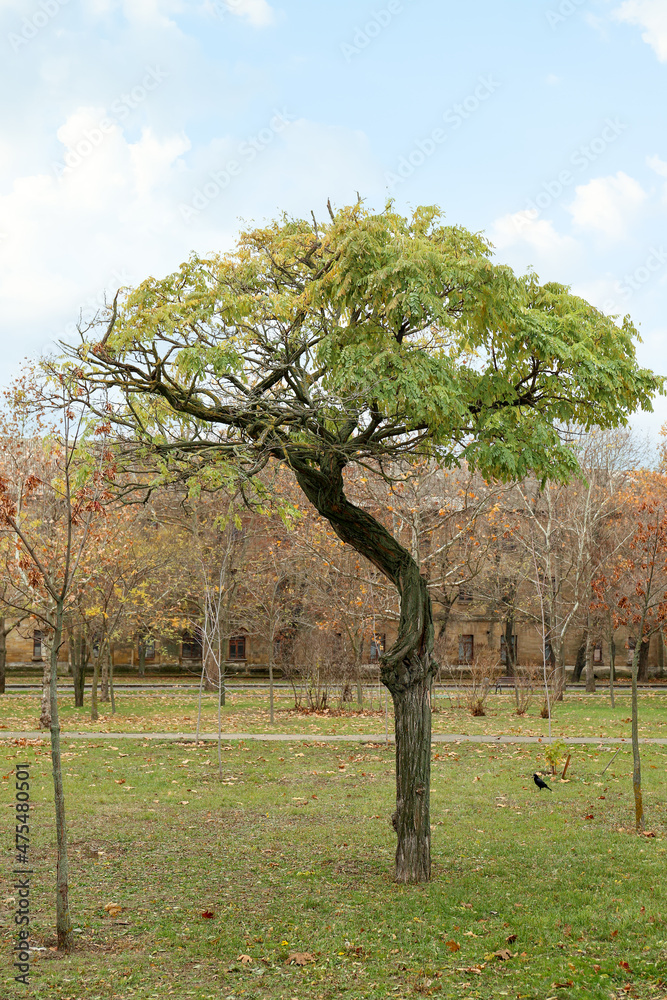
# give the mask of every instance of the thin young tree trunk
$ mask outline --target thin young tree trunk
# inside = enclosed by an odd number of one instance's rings
[[[145,676],[146,660],[146,642],[144,637],[141,637],[138,642],[138,651],[139,657],[138,662],[139,676]]]
[[[110,644],[107,644],[108,671],[109,685],[109,691],[111,704],[112,714],[115,714],[116,708],[115,701],[114,678],[114,663],[112,650]]]
[[[596,689],[593,660],[593,644],[591,640],[591,636],[590,627],[587,627],[586,636],[585,668],[586,684],[585,689],[587,693],[594,693]]]
[[[100,646],[100,654],[102,666],[101,673],[101,684],[100,699],[103,703],[109,701],[109,662],[107,654],[107,649],[108,641],[105,635]]]
[[[62,606],[56,608],[56,623],[50,651],[50,727],[56,827],[57,855],[56,898],[56,929],[58,950],[70,951],[73,943],[72,928],[68,902],[68,873],[67,840],[64,793],[61,764],[60,733],[57,694],[57,678],[58,656],[62,640]]]
[[[50,692],[51,682],[51,655],[43,657],[42,697],[41,695],[40,722],[40,729],[48,729],[51,725],[51,696]],[[43,651],[45,646],[49,648],[44,637],[41,641]]]
[[[0,695],[5,693],[6,683],[6,646],[7,632],[5,629],[5,621],[4,617],[0,617]]]
[[[614,688],[615,678],[615,659],[616,647],[614,638],[612,634],[609,645],[610,656],[609,677],[610,700],[612,709],[615,707],[615,692]]]
[[[269,655],[269,688],[270,710],[270,723],[274,724],[274,685],[273,662],[273,654],[270,648]]]
[[[91,693],[91,721],[97,721],[99,717],[98,706],[98,692],[99,672],[101,650],[99,646],[97,654],[93,653],[94,659],[92,684]]]
[[[638,737],[638,715],[637,684],[639,663],[643,642],[637,641],[633,655],[632,666],[632,707],[631,711],[632,721],[633,780],[633,788],[635,807],[635,823],[637,834],[644,830],[644,816],[641,781],[641,764]],[[642,619],[641,627],[644,624]]]

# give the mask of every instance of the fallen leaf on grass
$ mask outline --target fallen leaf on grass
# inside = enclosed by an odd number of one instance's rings
[[[467,909],[473,909],[473,904],[469,903],[460,903],[461,907]]]
[[[252,962],[252,957],[246,954],[242,954],[238,956],[237,961],[239,961],[245,966]]]
[[[620,962],[619,960],[619,967],[623,968],[625,971],[630,972],[632,971],[629,965],[626,961],[621,960]]]
[[[481,975],[482,971],[486,966],[486,963],[482,963],[477,966],[465,967],[461,967],[456,969],[456,971],[460,971],[466,973],[473,973]]]
[[[486,961],[496,958],[501,961],[507,961],[517,956],[519,953],[513,953],[508,949],[500,949],[485,956]]]
[[[517,938],[517,934],[510,934],[506,939],[507,944],[511,944],[515,942]]]
[[[653,831],[644,831],[642,836],[649,838],[655,838],[657,834]]]
[[[574,985],[572,980],[567,980],[563,982],[556,982],[552,983],[552,988],[559,989],[565,989],[573,986]]]
[[[122,911],[122,907],[115,903],[108,903],[104,905],[104,910],[108,913],[111,918],[118,916]]]
[[[453,953],[458,951],[461,947],[459,943],[453,940],[445,942],[447,948]]]
[[[306,964],[317,961],[311,953],[303,952],[294,952],[289,954],[286,964],[291,965],[305,966]]]
[[[201,916],[204,918],[209,919],[214,917],[214,912],[210,910],[206,910],[201,913]]]

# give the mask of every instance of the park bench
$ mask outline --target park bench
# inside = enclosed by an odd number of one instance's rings
[[[494,693],[502,693],[503,689],[508,688],[506,689],[514,688],[516,679],[514,676],[504,675],[496,678]]]

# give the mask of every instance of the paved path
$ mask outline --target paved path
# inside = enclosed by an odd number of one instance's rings
[[[310,744],[343,742],[370,743],[382,743],[386,742],[384,734],[351,734],[331,735],[271,733],[222,733],[221,738],[223,742],[242,741],[290,742],[301,742]],[[180,732],[163,733],[77,732],[61,732],[61,739],[114,740],[150,740],[186,742],[194,742],[196,734]],[[549,737],[510,735],[493,736],[458,734],[432,734],[432,743],[462,743],[467,742],[483,744],[531,744],[548,743]],[[553,739],[560,739],[567,744],[582,745],[631,745],[630,738],[580,737],[562,737],[554,736]],[[48,731],[0,732],[0,741],[23,739],[49,739]],[[640,738],[639,744],[667,745],[667,738]],[[199,741],[204,742],[218,741],[218,734],[199,733]],[[394,743],[394,736],[390,734],[387,741]]]

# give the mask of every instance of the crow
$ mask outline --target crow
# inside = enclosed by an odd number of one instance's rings
[[[551,791],[550,787],[546,783],[537,773],[533,774],[533,779],[539,790],[546,789]]]

